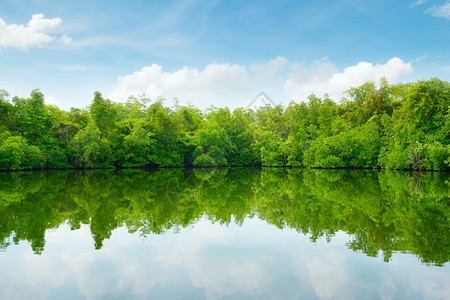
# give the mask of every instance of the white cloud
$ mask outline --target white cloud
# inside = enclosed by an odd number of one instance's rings
[[[317,296],[321,299],[345,298],[349,299],[349,288],[342,288],[350,284],[350,275],[346,272],[344,256],[333,252],[330,252],[327,257],[312,256],[307,263],[307,270],[308,268],[311,283],[315,290]]]
[[[271,80],[277,73],[282,71],[285,67],[287,63],[288,62],[286,58],[279,56],[274,59],[270,60],[266,63],[260,63],[254,64],[250,66],[250,70],[254,73],[255,78],[258,80],[264,81],[266,82]]]
[[[62,20],[59,18],[46,19],[43,14],[34,14],[27,25],[17,24],[7,24],[4,20],[0,18],[0,48],[15,48],[21,50],[26,50],[31,47],[41,47],[52,42],[57,41],[66,44],[71,43],[71,38],[65,35],[60,36],[60,37],[49,34],[52,30],[61,24]]]
[[[66,35],[62,35],[60,39],[59,40],[64,44],[68,44],[72,42],[72,38]]]
[[[428,53],[425,53],[425,54],[421,56],[416,58],[415,61],[415,62],[419,62],[427,58],[428,57]]]
[[[313,61],[312,65],[313,66],[309,69],[303,65],[306,63],[292,63],[290,67],[291,71],[290,78],[291,79],[297,82],[312,81],[319,81],[325,78],[330,77],[330,75],[337,72],[337,68],[329,61],[327,56],[319,60]]]
[[[174,97],[179,98],[181,104],[191,103],[200,108],[204,108],[213,105],[221,107],[244,107],[262,91],[266,92],[275,102],[287,104],[289,100],[304,101],[311,93],[322,96],[326,93],[335,100],[342,98],[345,91],[352,87],[358,86],[368,81],[378,82],[384,75],[390,82],[395,83],[400,77],[413,71],[412,64],[395,57],[383,64],[374,64],[366,62],[361,62],[340,71],[327,57],[314,61],[310,67],[305,62],[295,63],[289,63],[285,57],[277,57],[269,61],[246,66],[235,64],[209,64],[203,69],[184,67],[174,71],[165,71],[161,65],[155,64],[145,67],[131,74],[119,77],[108,97],[115,101],[124,101],[131,95],[136,95],[144,94],[152,99],[163,97],[170,100]],[[425,54],[416,60],[419,61],[426,58]]]
[[[167,98],[178,97],[182,100],[200,100],[246,93],[251,89],[252,81],[247,72],[245,67],[236,64],[232,65],[228,64],[208,64],[202,71],[195,68],[185,67],[173,72],[164,72],[162,66],[157,64],[153,64],[131,74],[125,76],[119,77],[117,82],[113,88],[111,98],[116,101],[124,101],[131,95],[136,95],[144,93],[148,96],[153,99],[160,96]]]
[[[409,6],[412,7],[419,6],[425,3],[427,1],[425,0],[418,0],[416,1],[412,4]]]
[[[390,82],[394,82],[402,75],[410,73],[414,70],[411,63],[406,63],[399,58],[394,57],[385,64],[374,64],[366,62],[361,62],[356,65],[345,68],[343,72],[338,72],[335,66],[326,58],[314,62],[312,68],[307,68],[300,64],[293,65],[291,77],[284,83],[284,89],[286,96],[290,99],[304,101],[312,93],[322,97],[326,92],[332,99],[339,100],[343,95],[343,93],[351,87],[358,86],[368,81],[373,81],[378,82],[384,75]]]
[[[199,298],[203,295],[209,299],[230,297],[239,298],[297,299],[304,298],[339,299],[360,299],[368,296],[382,299],[405,298],[444,299],[450,292],[448,268],[426,266],[413,254],[395,253],[388,265],[380,257],[375,258],[351,251],[345,245],[351,237],[340,230],[329,243],[323,238],[311,244],[309,238],[291,229],[281,230],[257,218],[246,219],[242,227],[232,223],[226,226],[211,222],[203,218],[188,228],[181,229],[177,235],[172,229],[163,235],[152,234],[143,240],[139,234],[130,234],[125,227],[115,229],[109,239],[105,240],[101,250],[94,250],[91,230],[87,224],[76,230],[71,230],[69,224],[62,224],[57,228],[46,231],[45,249],[41,255],[33,255],[28,241],[22,241],[17,245],[12,244],[0,257],[0,299],[47,299],[58,295],[61,299],[66,295],[77,298],[95,299],[104,298],[160,298],[173,288],[172,298]],[[190,287],[199,289],[193,295]]]
[[[448,19],[450,19],[450,2],[446,2],[444,5],[440,6],[433,5],[433,6],[426,11],[426,12],[430,13],[435,17],[442,17]]]
[[[45,103],[48,104],[56,106],[60,108],[61,106],[61,104],[55,97],[51,96],[47,96],[49,97],[45,97]]]

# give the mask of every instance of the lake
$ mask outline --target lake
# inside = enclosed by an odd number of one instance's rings
[[[0,299],[448,299],[450,295],[450,200],[450,173],[385,171],[375,170],[333,170],[225,168],[208,169],[112,170],[27,172],[0,173]]]

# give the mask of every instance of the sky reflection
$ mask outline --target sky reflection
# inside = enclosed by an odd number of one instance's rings
[[[114,230],[110,239],[105,240],[101,250],[94,250],[89,226],[85,226],[73,231],[65,224],[46,233],[46,250],[40,255],[35,255],[27,242],[11,245],[6,252],[0,253],[0,298],[5,299],[130,299],[139,298],[178,299],[387,299],[443,299],[450,294],[450,274],[448,265],[443,267],[426,266],[420,263],[417,257],[407,254],[395,253],[389,263],[384,262],[382,257],[374,258],[348,249],[345,245],[352,238],[340,230],[328,243],[324,238],[312,243],[308,237],[290,229],[280,230],[255,217],[245,220],[242,227],[232,223],[226,226],[203,219],[191,227],[180,229],[178,233],[171,229],[164,235],[149,235],[145,237],[129,233],[124,226]]]

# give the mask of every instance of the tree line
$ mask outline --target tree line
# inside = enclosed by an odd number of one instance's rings
[[[376,168],[450,171],[450,83],[436,78],[411,83],[390,84],[383,78],[377,86],[374,82],[367,82],[360,86],[349,89],[339,102],[335,102],[326,95],[322,99],[312,94],[303,102],[290,102],[288,106],[262,107],[256,111],[240,108],[234,109],[211,107],[203,111],[193,106],[164,106],[164,99],[151,100],[143,96],[131,97],[124,103],[117,103],[105,98],[97,90],[89,107],[85,109],[72,108],[68,111],[44,103],[44,94],[38,90],[33,90],[28,98],[12,97],[5,91],[0,91],[0,170],[95,168],[104,168],[209,166],[278,166],[324,168]]]

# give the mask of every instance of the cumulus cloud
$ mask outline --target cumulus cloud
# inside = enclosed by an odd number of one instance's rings
[[[202,71],[196,68],[184,67],[173,72],[169,72],[163,71],[162,65],[154,64],[144,67],[140,70],[125,76],[119,77],[117,82],[113,88],[111,98],[117,101],[122,101],[126,99],[131,95],[136,95],[144,93],[151,98],[155,98],[161,96],[166,98],[175,97],[185,100],[199,100],[207,98],[236,95],[248,92],[252,86],[252,81],[244,66],[213,63],[215,64],[208,64]]]
[[[394,57],[385,64],[374,64],[366,62],[361,62],[356,65],[345,68],[342,72],[338,72],[335,66],[326,58],[314,62],[311,68],[304,67],[303,64],[294,64],[290,78],[284,83],[284,92],[289,99],[298,100],[304,100],[312,93],[322,97],[326,93],[332,98],[337,100],[342,98],[344,92],[351,87],[358,86],[368,81],[373,81],[378,82],[381,77],[386,77],[390,82],[394,82],[401,76],[412,72],[413,70],[411,63],[406,63],[399,58]]]
[[[15,48],[21,50],[26,50],[31,47],[41,47],[47,44],[57,41],[66,44],[71,42],[71,38],[65,35],[59,36],[51,35],[48,33],[61,24],[62,20],[59,18],[46,19],[43,14],[34,14],[27,25],[17,24],[8,24],[0,17],[0,48]]]
[[[131,95],[137,96],[143,94],[152,99],[162,97],[166,99],[179,98],[181,104],[191,103],[200,108],[215,105],[221,107],[244,107],[256,97],[261,91],[265,91],[276,103],[282,102],[286,104],[291,100],[301,101],[306,100],[311,93],[321,97],[326,93],[335,100],[341,99],[345,91],[369,81],[379,82],[381,77],[385,77],[394,84],[400,77],[413,71],[412,64],[395,57],[385,63],[377,64],[362,62],[344,69],[340,70],[326,57],[315,61],[310,65],[304,62],[297,63],[289,61],[283,57],[277,57],[268,61],[246,66],[235,64],[209,64],[203,69],[185,67],[172,71],[166,71],[161,65],[153,64],[127,75],[119,77],[108,97],[115,101],[124,101]],[[427,55],[420,57],[417,61],[425,59]]]
[[[279,56],[274,59],[270,60],[266,63],[260,63],[254,64],[250,66],[250,70],[254,73],[255,78],[258,80],[264,81],[268,81],[272,79],[275,75],[283,70],[287,64],[287,59]]]
[[[433,6],[426,11],[426,12],[430,13],[435,17],[442,17],[448,19],[450,19],[450,2],[446,2],[446,3],[440,6],[433,5]]]

